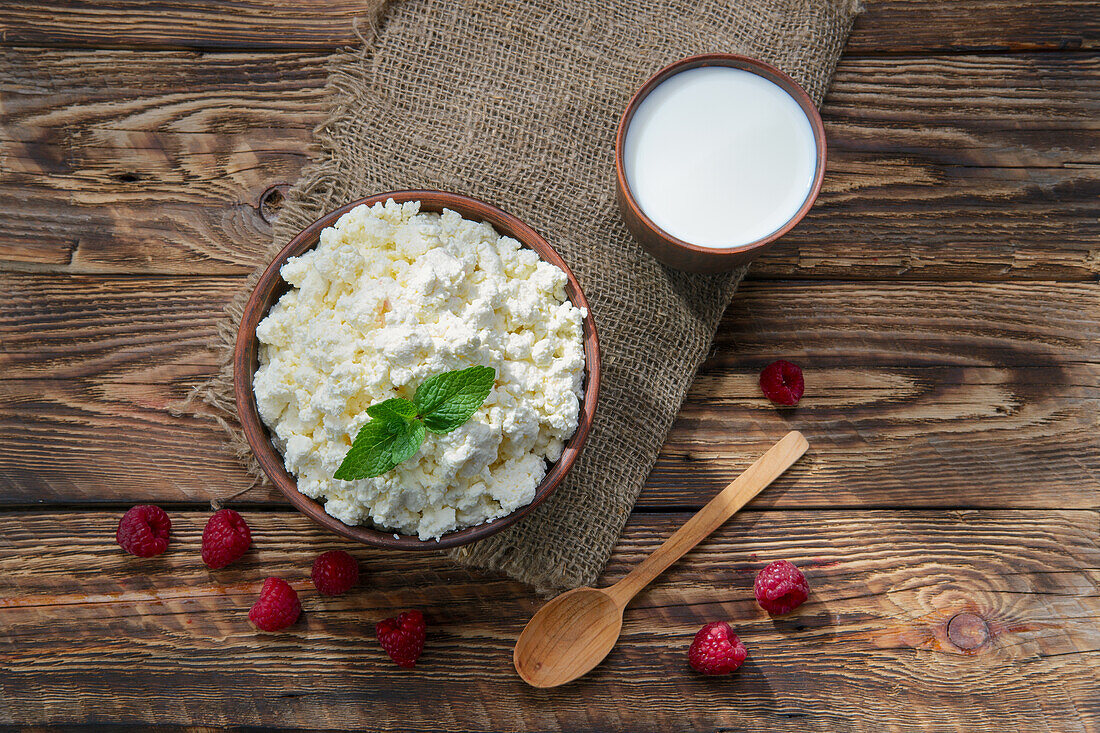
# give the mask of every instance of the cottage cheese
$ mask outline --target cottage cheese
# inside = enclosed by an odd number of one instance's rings
[[[582,312],[566,298],[564,273],[512,238],[499,236],[490,225],[466,220],[453,211],[420,214],[418,202],[357,207],[322,232],[316,248],[286,262],[281,277],[292,286],[258,326],[259,362],[253,385],[259,411],[302,494],[325,502],[326,512],[348,524],[372,524],[427,539],[503,516],[533,501],[536,487],[577,427],[583,376]],[[475,365],[495,367],[498,376],[490,396],[468,422],[445,436],[430,433],[416,455],[380,477],[354,481],[332,478],[367,416],[366,407],[392,397],[411,398],[417,386],[431,375]]]

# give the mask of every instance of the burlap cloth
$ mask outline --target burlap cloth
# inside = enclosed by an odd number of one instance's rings
[[[448,554],[459,563],[502,572],[544,590],[591,584],[606,562],[743,272],[722,276],[695,276],[667,270],[644,253],[624,229],[614,202],[613,144],[617,121],[634,90],[653,72],[679,57],[704,52],[736,52],[765,60],[794,76],[819,104],[859,6],[852,0],[407,0],[392,3],[360,26],[363,46],[332,55],[328,85],[332,115],[315,131],[323,153],[290,191],[276,224],[272,245],[256,259],[261,268],[295,233],[323,213],[364,195],[403,188],[436,188],[472,195],[496,204],[532,225],[558,250],[575,273],[591,303],[602,347],[603,377],[596,419],[583,455],[555,494],[514,528]],[[249,281],[230,308],[221,332],[225,368],[195,394],[223,412],[231,443],[256,477],[261,477],[235,422],[229,355]]]

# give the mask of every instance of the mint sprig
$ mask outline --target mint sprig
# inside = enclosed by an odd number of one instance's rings
[[[366,411],[371,420],[362,426],[334,476],[337,480],[352,480],[376,477],[389,471],[415,454],[429,431],[439,434],[449,433],[469,420],[489,395],[495,382],[496,372],[491,367],[475,366],[466,369],[446,372],[428,378],[417,388],[412,401],[401,398],[392,398],[368,407]]]

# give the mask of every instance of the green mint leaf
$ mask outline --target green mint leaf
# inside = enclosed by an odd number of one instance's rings
[[[372,418],[380,419],[398,417],[411,419],[417,417],[417,406],[412,402],[402,398],[392,398],[371,406],[366,409],[366,414]]]
[[[482,366],[474,366],[466,369],[448,372],[432,376],[419,386],[414,396],[414,401],[425,427],[435,433],[448,433],[466,422],[483,403],[491,391],[495,381],[496,374],[493,368]]]
[[[425,425],[417,419],[410,420],[403,417],[385,417],[380,419],[372,419],[361,428],[340,466],[333,477],[342,480],[354,480],[375,477],[386,473],[414,454],[425,438]]]

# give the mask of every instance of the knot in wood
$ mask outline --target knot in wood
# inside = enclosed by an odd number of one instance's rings
[[[257,209],[262,219],[268,223],[272,223],[277,217],[283,203],[285,191],[289,189],[289,185],[285,183],[276,183],[268,187],[261,195],[258,201]]]
[[[968,651],[976,650],[988,642],[990,634],[988,624],[980,616],[970,613],[960,613],[952,617],[947,624],[947,637],[957,648]]]

